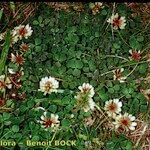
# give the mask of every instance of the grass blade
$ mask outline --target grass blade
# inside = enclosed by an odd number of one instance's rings
[[[2,51],[0,61],[0,76],[4,70],[6,61],[7,58],[10,45],[10,31],[8,31],[5,37],[5,41]]]
[[[0,20],[1,20],[3,12],[3,9],[1,9],[0,12]]]

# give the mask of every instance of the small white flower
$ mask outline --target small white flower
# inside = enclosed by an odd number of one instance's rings
[[[59,119],[58,121],[59,116],[54,114],[53,115],[52,113],[50,118],[47,117],[47,112],[43,112],[45,113],[41,116],[41,120],[36,121],[38,122],[42,125],[40,126],[46,130],[48,130],[48,128],[52,128],[52,132],[53,131],[59,127],[60,123]]]
[[[11,54],[11,60],[12,62],[16,62],[16,57],[12,52]]]
[[[106,101],[105,105],[104,110],[106,110],[106,114],[107,113],[109,117],[115,118],[117,113],[118,114],[121,112],[122,102],[119,102],[119,99],[114,99],[112,100]]]
[[[131,56],[129,57],[132,61],[133,60],[139,61],[141,58],[141,53],[139,49],[139,51],[133,50],[129,50],[129,52]]]
[[[0,41],[4,40],[4,39],[6,32],[2,33],[0,35]]]
[[[13,41],[17,42],[18,38],[21,40],[23,38],[27,39],[30,35],[31,36],[33,31],[29,25],[28,23],[25,27],[25,25],[20,25],[16,27],[12,30],[12,36],[15,40]]]
[[[9,90],[10,88],[11,90],[12,86],[10,79],[7,77],[5,77],[5,75],[1,75],[0,78],[0,90],[3,92],[6,86]]]
[[[13,45],[14,44],[18,42],[19,38],[19,36],[17,35],[15,35],[11,37],[11,41]]]
[[[72,114],[71,113],[70,118],[74,118],[74,114]]]
[[[77,106],[81,107],[85,112],[87,112],[91,110],[93,111],[95,108],[95,103],[92,98],[94,95],[95,94],[93,86],[88,83],[83,83],[83,85],[78,87],[78,88],[80,91],[75,97],[77,100]]]
[[[45,108],[41,107],[37,107],[33,109],[36,110],[41,110],[46,111]]]
[[[25,52],[29,50],[30,46],[30,45],[27,44],[22,42],[21,46],[20,44],[20,49]]]
[[[94,2],[96,3],[90,3],[89,6],[92,10],[93,15],[97,14],[98,12],[99,14],[99,10],[102,8],[104,7],[102,5],[104,4],[100,2]]]
[[[120,68],[122,69],[117,69],[113,71],[114,77],[113,75],[114,80],[117,80],[121,83],[125,82],[125,81],[127,77],[124,76],[123,78],[122,73],[124,70],[124,68]]]
[[[90,126],[92,126],[95,120],[96,119],[91,118],[93,117],[87,117],[89,118],[85,118],[84,121],[85,121],[85,125]]]
[[[51,94],[53,92],[57,92],[57,88],[59,87],[59,82],[54,78],[50,76],[51,77],[46,77],[41,79],[40,83],[40,87],[39,91],[44,92],[44,95],[49,94]]]
[[[5,83],[8,89],[11,89],[12,87],[12,86],[10,78],[7,77],[5,80]]]
[[[82,92],[80,93],[88,94],[88,96],[92,98],[94,95],[95,94],[93,86],[88,83],[83,83],[83,85],[78,87],[78,89]]]
[[[12,52],[11,54],[11,62],[16,63],[20,65],[22,65],[25,61],[25,60],[21,54],[20,56],[17,52],[15,56]]]
[[[95,2],[95,6],[96,5],[100,7],[104,4],[100,2]]]
[[[88,99],[88,103],[87,104],[86,103],[84,107],[83,105],[83,108],[84,112],[87,112],[91,110],[93,111],[95,108],[95,101],[94,103],[93,99],[89,98],[91,99]]]
[[[11,74],[15,74],[16,73],[13,69],[9,68],[8,67],[8,72]]]
[[[135,130],[135,125],[136,127],[137,123],[133,121],[135,121],[135,116],[130,115],[132,114],[125,113],[124,115],[120,114],[115,118],[115,122],[113,122],[115,126],[116,129],[121,128],[127,131],[131,130]]]
[[[4,82],[5,78],[5,75],[1,75],[0,78],[0,90],[3,91],[4,91],[5,87],[5,80]]]
[[[117,30],[118,28],[123,29],[124,29],[126,24],[125,21],[126,23],[125,17],[120,17],[117,12],[114,16],[114,14],[106,21],[109,23],[113,26],[113,29]]]

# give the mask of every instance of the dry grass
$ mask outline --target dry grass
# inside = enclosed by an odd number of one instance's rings
[[[136,119],[137,125],[136,130],[133,132],[129,134],[126,134],[126,136],[130,139],[131,139],[134,144],[134,148],[137,149],[138,149],[139,146],[141,150],[150,150],[150,126],[149,122],[144,121],[142,116],[139,116],[137,120]]]
[[[150,3],[127,3],[127,6],[130,7],[133,12],[132,14],[133,18],[135,16],[140,16],[142,20],[142,23],[145,25],[150,23]]]
[[[22,24],[25,22],[31,17],[35,14],[36,10],[38,7],[39,3],[35,2],[35,3],[28,2],[26,3],[20,2],[16,2],[12,4],[9,2],[1,2],[0,4],[0,8],[3,8],[3,12],[5,13],[3,13],[5,16],[5,20],[7,23],[7,27],[10,27],[15,25]]]

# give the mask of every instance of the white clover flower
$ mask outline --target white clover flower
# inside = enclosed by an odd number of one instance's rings
[[[127,77],[124,76],[123,78],[122,73],[124,70],[124,68],[120,68],[122,69],[117,69],[113,71],[114,77],[113,75],[114,80],[117,80],[121,83],[125,82],[125,81]]]
[[[141,53],[139,49],[139,51],[133,50],[129,50],[129,52],[131,56],[129,57],[132,61],[133,60],[139,61],[141,58]]]
[[[121,112],[122,102],[119,102],[119,99],[114,99],[112,100],[106,101],[105,104],[104,110],[106,110],[106,114],[107,113],[109,117],[115,118],[117,114],[119,114]]]
[[[8,72],[11,74],[16,74],[16,73],[12,68],[8,68]]]
[[[4,32],[0,34],[0,41],[4,40],[4,39],[6,32]]]
[[[10,78],[6,77],[5,82],[7,88],[10,89],[12,88],[12,86]]]
[[[3,92],[5,89],[6,86],[9,90],[10,89],[12,88],[12,85],[10,80],[7,76],[6,78],[5,75],[1,75],[0,78],[0,90]]]
[[[96,105],[92,98],[89,98],[88,101],[87,105],[86,103],[84,107],[83,105],[83,108],[84,112],[87,112],[91,110],[93,111],[95,109],[95,105]]]
[[[72,114],[71,113],[70,118],[74,118],[74,114]]]
[[[30,46],[30,45],[27,44],[22,42],[21,46],[20,44],[20,49],[25,52],[29,50]]]
[[[92,98],[94,95],[95,94],[93,86],[88,83],[83,83],[83,85],[78,87],[78,88],[80,91],[75,97],[77,101],[77,106],[81,107],[85,112],[87,112],[91,110],[94,110],[95,108],[95,103]]]
[[[89,5],[90,9],[92,9],[93,16],[94,14],[95,16],[98,12],[99,14],[99,10],[104,7],[102,5],[104,4],[100,2],[96,2],[94,3],[90,3]]]
[[[126,23],[125,17],[120,17],[117,12],[114,16],[114,14],[106,21],[109,23],[114,27],[112,28],[116,30],[118,29],[121,28],[119,29],[124,29],[126,24],[125,21]]]
[[[0,90],[3,91],[4,91],[5,87],[5,80],[4,82],[5,78],[5,75],[1,75],[0,78]]]
[[[88,94],[89,97],[93,97],[95,93],[94,90],[93,86],[88,83],[83,83],[83,85],[78,87],[78,89],[82,92],[80,93]]]
[[[135,116],[130,115],[132,114],[125,113],[124,115],[120,114],[117,116],[116,115],[115,122],[112,123],[114,124],[116,129],[121,128],[127,131],[131,130],[135,130],[135,125],[136,127],[137,123],[133,121],[135,121]]]
[[[11,41],[13,45],[14,44],[18,42],[19,38],[19,36],[17,35],[15,35],[11,37]]]
[[[41,127],[45,129],[47,132],[48,128],[52,128],[52,131],[56,130],[59,126],[60,125],[60,121],[58,120],[59,116],[54,114],[53,115],[52,113],[50,118],[47,117],[47,112],[43,112],[45,113],[41,116],[41,120],[37,120],[37,122],[41,124]]]
[[[12,52],[11,54],[11,62],[16,63],[20,65],[22,65],[25,61],[25,60],[21,54],[20,56],[17,52],[15,56]]]
[[[28,23],[25,27],[25,25],[20,25],[16,27],[12,30],[12,37],[16,38],[15,39],[15,43],[17,40],[18,37],[20,40],[23,38],[27,39],[30,35],[31,36],[33,31],[29,25]]]
[[[92,126],[95,120],[95,118],[94,120],[91,116],[89,117],[84,119],[85,125],[88,126]]]
[[[54,78],[50,76],[51,77],[46,77],[41,79],[40,84],[40,89],[38,91],[44,92],[44,95],[49,94],[51,94],[53,92],[57,92],[57,88],[59,87],[59,82]]]

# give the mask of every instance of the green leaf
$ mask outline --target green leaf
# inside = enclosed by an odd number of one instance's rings
[[[144,37],[142,36],[138,36],[137,39],[137,41],[141,42],[144,41]]]
[[[113,94],[114,93],[114,89],[113,88],[109,88],[108,91],[109,93]]]
[[[139,73],[144,74],[147,70],[147,65],[141,64],[143,65],[140,65],[138,69],[139,71]]]
[[[62,122],[62,126],[67,127],[69,127],[71,123],[70,122],[68,119],[63,119],[65,120],[62,120],[61,124]]]
[[[15,11],[15,7],[16,9],[15,4],[14,2],[10,2],[10,8],[13,12],[14,14]]]
[[[67,67],[74,68],[76,68],[81,69],[83,66],[83,64],[81,60],[73,59],[69,60],[67,63]]]
[[[35,141],[39,141],[40,137],[36,135],[32,137],[32,140]]]
[[[139,48],[141,48],[139,43],[135,37],[136,36],[130,36],[129,41],[130,46],[134,49],[139,50],[141,49]]]
[[[36,20],[34,20],[33,23],[33,25],[38,25],[40,23]]]
[[[3,13],[3,7],[0,11],[0,20],[1,20]]]
[[[140,108],[140,112],[144,112],[142,113],[147,112],[147,105],[141,105]]]
[[[3,70],[4,72],[6,60],[8,56],[8,53],[10,45],[10,30],[8,30],[5,38],[5,42],[2,50],[0,62],[0,75],[2,75]]]
[[[108,93],[102,90],[101,89],[98,93],[100,98],[104,101],[110,100],[109,99]]]
[[[18,132],[19,130],[19,126],[17,125],[13,125],[12,128],[13,133],[14,132]]]
[[[41,44],[42,41],[41,38],[36,38],[35,40],[35,44],[36,46]]]
[[[43,20],[42,16],[39,16],[38,19],[39,23],[41,24]]]
[[[10,118],[10,114],[5,112],[3,114],[3,120],[8,120]]]
[[[28,108],[32,108],[34,105],[34,101],[33,100],[29,100],[27,103]]]
[[[74,69],[73,74],[75,76],[79,77],[81,73],[82,72],[78,69]]]
[[[107,15],[107,11],[104,9],[101,11],[102,15]]]
[[[55,105],[50,105],[49,110],[50,111],[53,113],[55,113],[57,110],[57,106]]]
[[[116,49],[119,49],[120,47],[121,46],[117,43],[113,43],[113,47]]]
[[[120,89],[120,85],[116,84],[118,85],[116,85],[112,88],[114,88],[114,90],[119,91]]]
[[[13,122],[9,121],[6,121],[5,120],[4,125],[9,125]]]

